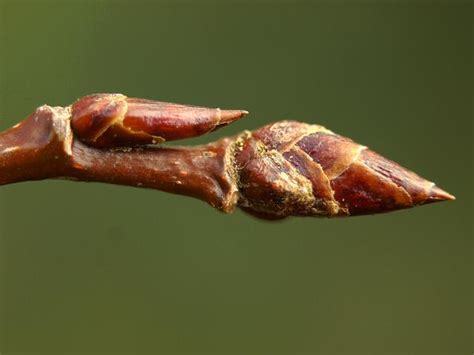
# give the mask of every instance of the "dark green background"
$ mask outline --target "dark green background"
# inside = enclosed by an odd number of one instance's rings
[[[203,105],[248,109],[252,114],[238,123],[196,141],[206,141],[287,117],[321,124],[366,145],[427,177],[457,196],[458,200],[384,215],[341,219],[291,219],[277,223],[261,222],[240,212],[224,216],[200,201],[150,190],[107,185],[51,181],[26,183],[0,187],[1,277],[0,349],[4,352],[105,351],[207,354],[469,354],[473,351],[472,338],[473,225],[472,221],[473,3],[387,2],[288,3],[274,2],[191,3],[130,1],[1,1],[0,50],[0,130],[15,124],[41,104],[66,105],[82,95],[97,92],[120,92],[132,96]]]

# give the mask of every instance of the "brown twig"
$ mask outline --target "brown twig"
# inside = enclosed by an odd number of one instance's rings
[[[455,198],[428,181],[369,150],[320,126],[291,121],[281,121],[252,132],[247,132],[202,146],[168,148],[146,145],[160,141],[190,137],[206,133],[242,117],[247,111],[236,110],[226,111],[127,98],[116,94],[100,94],[86,97],[67,108],[42,106],[21,123],[0,134],[0,185],[30,180],[61,178],[82,181],[92,181],[151,188],[196,197],[225,212],[230,212],[237,206],[258,217],[276,219],[291,216],[343,216],[384,212]]]

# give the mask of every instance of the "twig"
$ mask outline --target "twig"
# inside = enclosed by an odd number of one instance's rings
[[[260,218],[277,219],[289,216],[344,216],[385,212],[443,200],[451,200],[455,198],[412,172],[360,145],[319,126],[293,121],[280,121],[252,132],[246,131],[239,135],[201,146],[168,148],[148,144],[201,135],[246,115],[246,111],[210,109],[129,98],[116,94],[99,94],[86,97],[67,108],[44,106],[39,108],[23,122],[0,134],[0,185],[24,181],[57,178],[81,181],[92,181],[151,188],[198,198],[225,212],[232,212],[236,206]]]

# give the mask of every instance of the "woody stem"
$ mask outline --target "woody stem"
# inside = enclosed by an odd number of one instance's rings
[[[190,196],[206,201],[214,207],[230,213],[236,202],[236,189],[232,178],[227,171],[225,155],[230,140],[223,140],[206,145],[191,147],[159,148],[153,147],[103,150],[90,147],[75,139],[72,149],[73,163],[68,171],[67,176],[82,181],[92,181],[157,189],[168,192]]]
[[[238,196],[235,182],[229,171],[229,150],[232,144],[233,139],[225,139],[206,145],[191,147],[161,148],[152,147],[115,149],[105,150],[87,146],[74,136],[70,128],[69,113],[68,109],[43,106],[18,125],[0,134],[0,185],[24,181],[52,178],[61,178],[85,181],[100,182],[151,188],[198,198],[225,212],[230,212],[234,208]]]

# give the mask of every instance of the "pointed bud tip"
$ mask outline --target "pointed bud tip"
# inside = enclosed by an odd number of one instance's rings
[[[452,195],[435,185],[434,184],[430,190],[429,195],[429,196],[427,200],[427,203],[444,201],[449,200],[456,200],[455,196]]]
[[[224,125],[229,124],[241,118],[249,113],[248,111],[244,110],[221,110],[221,119],[219,125]]]

